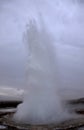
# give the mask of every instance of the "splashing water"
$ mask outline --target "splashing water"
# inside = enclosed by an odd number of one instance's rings
[[[60,99],[57,93],[58,84],[57,71],[57,67],[55,51],[56,51],[53,43],[53,39],[51,35],[47,31],[44,27],[38,28],[35,21],[29,23],[29,27],[27,31],[28,38],[28,42],[30,53],[28,65],[28,82],[28,92],[24,100],[24,102],[18,109],[17,115],[15,116],[19,115],[20,119],[18,120],[33,123],[49,123],[53,122],[57,120],[62,119],[63,110]],[[59,119],[58,118],[59,116]]]
[[[28,74],[27,79],[27,93],[24,98],[24,103],[18,107],[18,110],[15,116],[15,119],[16,117],[18,121],[21,121],[29,123],[50,123],[64,119],[69,116],[66,111],[63,107],[62,103],[62,99],[59,93],[60,88],[66,90],[66,86],[68,86],[68,88],[72,88],[71,93],[74,88],[79,88],[80,84],[79,82],[81,81],[81,86],[84,84],[82,79],[79,77],[84,75],[84,72],[79,73],[80,68],[83,67],[84,62],[81,60],[81,56],[83,59],[83,53],[80,52],[81,46],[83,46],[83,42],[79,43],[80,41],[84,41],[83,37],[79,33],[83,34],[82,27],[83,23],[80,19],[80,14],[81,10],[79,5],[78,5],[77,1],[72,2],[64,0],[64,2],[60,0],[55,2],[54,0],[52,2],[50,1],[43,2],[39,3],[38,0],[36,2],[36,4],[40,6],[39,10],[41,11],[44,21],[44,22],[40,20],[39,25],[38,24],[37,19],[29,22],[26,35],[27,42],[29,50],[28,71],[27,69]],[[60,52],[64,55],[58,56],[57,53],[58,48],[59,50],[60,45],[63,52]],[[60,62],[61,63],[59,66],[59,60],[60,56],[63,61]],[[50,24],[50,18],[55,19]],[[49,11],[49,7],[53,7],[51,12]],[[67,51],[68,57],[65,55],[65,51]],[[61,72],[61,78],[59,75],[59,69]],[[46,5],[42,11],[44,3]],[[74,81],[78,79],[78,82],[74,82]],[[56,49],[55,43],[57,44],[57,48]],[[44,25],[43,23],[48,23]],[[69,91],[68,95],[71,92]],[[33,0],[31,1],[34,2]],[[56,4],[56,9],[55,7]],[[53,17],[52,15],[53,12]],[[49,16],[50,13],[50,17]]]

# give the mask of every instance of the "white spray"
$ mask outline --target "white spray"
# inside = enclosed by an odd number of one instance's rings
[[[29,26],[27,32],[29,49],[30,53],[28,65],[28,77],[27,86],[28,84],[27,92],[28,90],[26,97],[25,95],[24,103],[20,106],[19,107],[16,116],[19,121],[23,121],[29,123],[52,123],[56,121],[58,121],[63,118],[64,114],[63,115],[63,110],[62,105],[60,99],[58,95],[57,89],[59,85],[58,74],[58,70],[56,56],[56,50],[53,43],[54,41],[54,40],[47,30],[41,24],[41,28],[38,28],[35,21],[31,22],[30,21]],[[18,116],[20,117],[17,117]]]
[[[27,43],[29,47],[29,55],[28,66],[27,73],[28,71],[27,82],[27,88],[25,89],[27,93],[24,98],[24,103],[18,107],[18,110],[15,116],[15,118],[19,121],[21,121],[29,123],[50,123],[61,120],[63,118],[68,117],[62,105],[59,93],[60,89],[62,89],[62,87],[65,91],[67,87],[72,88],[71,92],[73,92],[74,88],[79,88],[78,82],[73,82],[77,79],[79,79],[81,74],[78,72],[83,65],[84,64],[82,60],[81,59],[82,53],[80,52],[80,48],[76,48],[80,45],[78,41],[83,40],[84,40],[82,36],[83,35],[79,35],[79,32],[83,33],[80,28],[80,26],[81,28],[83,23],[79,20],[81,10],[78,5],[79,4],[74,4],[75,0],[74,2],[65,2],[65,4],[60,0],[60,2],[56,1],[59,3],[55,3],[57,8],[55,10],[54,2],[49,1],[48,6],[50,6],[50,4],[54,7],[55,13],[52,11],[54,13],[53,17],[51,15],[53,14],[48,10],[48,14],[45,7],[45,10],[42,10],[44,15],[46,15],[45,20],[48,25],[45,27],[41,22],[39,26],[37,26],[37,22],[33,21],[30,22],[28,26],[26,38],[27,39]],[[58,51],[60,47],[61,48],[60,50],[61,52],[59,56],[56,55],[56,51],[54,44],[54,40],[51,34],[53,34],[53,36],[57,36],[55,38],[55,43],[58,43]],[[50,22],[49,23],[50,17],[55,19],[51,21],[53,21],[51,26]],[[58,58],[63,60],[60,63],[59,68],[58,65]],[[61,72],[61,76],[59,79],[59,72],[58,70],[62,71]],[[53,33],[49,33],[49,31],[47,28],[48,26],[49,28]],[[50,15],[51,17],[50,16],[49,20],[46,14]],[[60,85],[61,79],[62,80],[61,87]],[[69,97],[71,96],[72,98],[72,94],[70,93]],[[56,16],[56,20],[54,17],[55,16]],[[48,1],[46,0],[46,4]],[[67,9],[69,6],[69,10]],[[55,23],[54,20],[57,21]],[[76,71],[77,75],[75,75]],[[73,76],[74,73],[75,76]],[[37,1],[39,4],[38,0]],[[59,6],[56,5],[58,4]],[[82,46],[82,41],[81,44]],[[75,49],[75,54],[74,52]],[[67,51],[66,53],[64,52]]]

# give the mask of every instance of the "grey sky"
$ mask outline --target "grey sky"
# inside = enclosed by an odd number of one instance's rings
[[[0,86],[13,86],[22,87],[25,83],[25,69],[26,59],[25,46],[23,42],[23,32],[25,29],[23,30],[21,29],[20,24],[20,19],[17,15],[19,10],[15,9],[16,2],[15,4],[14,1],[6,0],[8,1],[3,0],[5,1],[0,1]]]
[[[69,1],[64,4],[63,4],[62,0],[32,0],[3,0],[5,1],[0,0],[0,85],[15,86],[24,86],[25,82],[25,69],[27,58],[27,51],[23,42],[23,36],[24,32],[26,29],[26,25],[31,18],[35,18],[39,24],[39,18],[41,13],[46,26],[50,32],[51,32],[55,39],[56,49],[59,63],[59,68],[61,83],[63,84],[63,88],[71,89],[75,89],[79,91],[80,87],[83,91],[84,89],[84,78],[83,80],[84,74],[84,63],[83,59],[84,55],[84,15],[84,9],[83,4],[79,4],[82,2],[73,1],[75,2]]]

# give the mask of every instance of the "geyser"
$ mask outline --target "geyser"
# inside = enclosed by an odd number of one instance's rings
[[[35,22],[34,20],[30,22],[29,23],[27,30],[25,39],[27,39],[28,50],[29,58],[28,56],[27,75],[27,87],[25,87],[26,94],[25,95],[23,104],[19,106],[16,114],[14,118],[18,120],[18,121],[30,123],[50,123],[64,119],[68,117],[69,116],[64,108],[62,104],[62,99],[79,98],[84,95],[84,78],[83,80],[84,74],[84,63],[83,59],[84,55],[84,35],[83,37],[84,31],[83,27],[84,25],[84,18],[83,13],[84,9],[82,5],[81,6],[81,1],[79,2],[76,0],[52,0],[54,1],[48,0],[36,0],[35,4],[33,0],[30,1],[32,2],[28,1],[32,5],[34,5],[29,8],[30,10],[29,15],[29,19],[31,19],[31,17],[35,18]],[[41,12],[43,19],[43,21],[38,22],[38,12]],[[55,46],[56,43],[56,48]]]
[[[52,123],[56,121],[58,121],[62,119],[65,113],[62,106],[60,99],[58,95],[58,91],[57,89],[59,85],[58,74],[58,68],[55,49],[54,44],[53,45],[54,40],[52,36],[44,26],[45,25],[41,25],[39,28],[37,25],[35,21],[34,20],[28,24],[27,35],[28,39],[27,42],[29,49],[28,71],[28,75],[27,79],[28,79],[27,83],[28,87],[26,89],[27,92],[24,98],[24,100],[23,104],[18,107],[18,110],[15,116],[15,117],[18,121],[30,123]]]

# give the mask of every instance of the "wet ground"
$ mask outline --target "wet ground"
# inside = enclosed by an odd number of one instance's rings
[[[67,120],[63,122],[59,122],[61,123],[57,124],[58,123],[54,124],[38,125],[23,124],[12,121],[12,117],[11,119],[12,115],[16,112],[17,105],[20,103],[21,103],[21,101],[19,102],[14,102],[16,101],[11,102],[7,102],[9,101],[2,103],[4,102],[1,102],[2,106],[1,104],[0,115],[0,130],[84,130],[84,98],[80,98],[82,99],[68,101],[66,104],[66,105],[70,110],[70,112],[73,112],[77,114],[78,115],[79,115],[81,116],[73,119]],[[5,107],[5,108],[2,107],[6,106]],[[6,105],[3,105],[4,104]],[[7,106],[9,107],[6,107]]]

